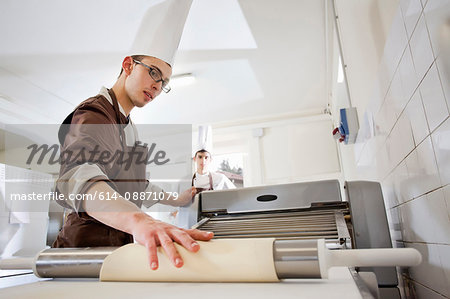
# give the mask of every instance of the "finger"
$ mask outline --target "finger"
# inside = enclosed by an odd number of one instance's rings
[[[170,233],[170,237],[178,243],[190,251],[195,252],[197,252],[200,248],[199,244],[193,239],[191,237],[188,233],[178,228],[173,230]]]
[[[148,240],[148,241],[146,245],[148,252],[150,267],[152,270],[156,270],[158,267],[158,263],[157,248],[155,240],[153,236]]]
[[[197,191],[195,187],[191,187],[191,194],[193,198],[196,194],[197,192]]]
[[[189,229],[184,231],[189,234],[192,238],[196,240],[207,241],[213,238],[214,234],[213,232],[203,231],[196,229]]]
[[[159,232],[158,235],[159,241],[162,247],[166,253],[168,257],[177,268],[182,267],[183,265],[183,261],[180,255],[176,249],[174,244],[171,238],[164,232]]]

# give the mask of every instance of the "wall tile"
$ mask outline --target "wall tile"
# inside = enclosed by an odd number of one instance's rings
[[[399,6],[393,19],[391,27],[391,31],[386,41],[384,51],[383,60],[386,61],[386,66],[388,66],[388,73],[390,79],[398,65],[400,59],[408,42],[407,34],[405,28],[403,20],[400,6]]]
[[[397,244],[403,240],[407,247],[411,246],[422,252],[424,261],[421,265],[410,270],[418,298],[440,298],[449,297],[450,273],[450,142],[449,130],[450,124],[450,65],[444,65],[444,57],[440,57],[436,40],[438,24],[443,17],[450,15],[450,0],[400,0],[399,9],[395,15],[385,47],[373,93],[367,108],[374,116],[375,136],[376,142],[370,142],[376,150],[365,148],[361,154],[378,171],[378,179],[382,182],[383,194],[387,209],[388,221],[393,244]],[[375,159],[369,159],[375,154]]]
[[[398,240],[403,240],[402,233],[402,225],[400,213],[400,208],[395,208],[387,210],[387,214],[390,232],[391,238],[392,239],[394,243]]]
[[[446,118],[448,119],[430,135],[433,142],[433,145],[436,157],[437,165],[439,172],[441,180],[442,185],[446,185],[450,183],[450,118]]]
[[[393,126],[397,119],[397,116],[395,112],[395,108],[393,105],[388,92],[388,95],[379,112],[374,118],[376,127],[376,133],[379,135],[383,135],[388,136]]]
[[[399,71],[402,88],[404,99],[405,97],[405,105],[409,101],[414,92],[418,86],[418,81],[415,70],[409,46],[408,46],[403,55],[401,62],[399,66]]]
[[[425,171],[423,170],[419,160],[417,152],[417,148],[411,152],[405,159],[405,163],[408,171],[408,189],[407,187],[408,193],[407,198],[412,199],[417,197],[425,193],[424,189],[428,189],[419,184],[422,176],[424,176]]]
[[[414,142],[416,146],[423,141],[424,138],[429,135],[429,131],[424,109],[423,106],[421,96],[418,89],[414,94],[407,106],[405,112],[410,122],[414,138]]]
[[[441,294],[445,294],[447,287],[447,283],[443,269],[440,260],[438,245],[430,244],[408,243],[405,246],[415,248],[421,252],[422,256],[422,262],[419,266],[411,267],[409,270],[411,277],[418,282],[436,291]]]
[[[379,75],[374,83],[375,87],[372,91],[372,96],[371,94],[370,100],[367,104],[366,111],[364,112],[369,113],[372,115],[376,115],[379,111],[383,102],[384,102],[384,98],[385,94],[382,95],[381,89],[382,91],[385,87],[385,93],[387,90],[387,86],[385,86],[386,83],[382,81],[381,76]]]
[[[449,113],[437,70],[434,63],[420,85],[420,90],[428,123],[430,131],[431,132],[443,121],[448,117]]]
[[[450,297],[450,245],[438,245],[438,250],[443,270],[444,270],[445,278],[447,282],[447,286],[446,291],[444,294],[445,296]]]
[[[422,6],[425,7],[428,1],[429,0],[421,0]]]
[[[358,138],[360,137],[358,133],[357,141],[354,145],[353,148],[355,160],[357,163],[355,164],[358,164],[360,160],[363,153],[364,149],[366,146],[367,141],[359,142]]]
[[[420,299],[444,299],[446,298],[442,295],[432,290],[417,283],[415,283],[413,282],[414,291],[415,295],[415,298]]]
[[[434,60],[434,58],[428,34],[423,15],[422,14],[411,38],[410,43],[411,50],[415,68],[418,80],[420,81],[423,77],[431,65]]]
[[[385,148],[385,145],[387,137],[386,135],[377,135],[372,139],[375,139],[375,144],[377,152],[378,151],[383,147]]]
[[[407,156],[409,152],[413,150],[414,146],[414,142],[413,138],[411,125],[409,119],[405,113],[400,116],[391,133],[389,137],[390,143],[389,152],[390,158],[390,162],[393,167],[395,166]]]
[[[403,0],[399,2],[401,7],[406,30],[408,35],[408,38],[410,38],[416,25],[422,11],[422,5],[420,1],[421,0]]]
[[[443,190],[445,199],[447,208],[447,213],[450,220],[450,185],[448,185],[443,188]]]
[[[430,233],[430,238],[427,242],[450,244],[450,222],[447,211],[447,206],[444,195],[444,190],[441,188],[426,195],[426,199],[428,207],[429,215],[429,221],[424,225],[432,228],[432,233]],[[426,209],[426,207],[423,208]]]
[[[382,146],[377,152],[375,160],[377,165],[378,176],[379,180],[383,179],[390,173],[391,169],[389,162],[387,141],[386,143],[385,141],[385,146]]]
[[[404,241],[408,242],[412,242],[416,237],[413,232],[414,232],[413,226],[412,219],[414,216],[414,210],[412,210],[412,207],[410,203],[407,203],[400,206],[399,205],[400,217],[402,221],[401,230],[402,236]]]
[[[386,101],[390,101],[390,109],[393,109],[394,112],[397,119],[399,117],[403,109],[406,104],[407,99],[404,95],[404,92],[402,86],[400,70],[400,65],[398,69],[395,73],[390,86],[387,96]]]
[[[415,242],[422,242],[448,244],[450,243],[450,222],[448,218],[444,195],[442,189],[438,189],[438,190],[408,202],[401,206],[401,216],[404,221],[403,226],[404,237],[406,241]]]
[[[432,48],[434,53],[434,56],[437,57],[440,55],[441,51],[439,43],[439,33],[441,29],[442,24],[446,22],[447,19],[450,14],[450,1],[446,0],[429,0],[426,4],[424,8],[425,21],[426,23],[431,41]]]
[[[385,152],[385,156],[382,158],[386,159],[387,171],[387,173],[389,173],[395,170],[396,165],[395,161],[395,157],[393,155],[394,150],[393,147],[395,146],[394,143],[393,139],[389,136],[386,141],[385,146],[386,151]],[[377,154],[383,151],[381,149]]]
[[[387,176],[381,183],[382,187],[383,197],[385,204],[386,208],[390,209],[399,204],[399,202],[397,199],[394,188],[394,172],[393,172]]]
[[[383,56],[380,62],[376,81],[375,85],[374,92],[378,93],[379,99],[373,103],[368,103],[377,109],[372,109],[375,116],[381,107],[381,106],[384,101],[392,76],[395,71],[395,67],[394,69],[387,60],[385,56]],[[377,108],[374,106],[378,106]]]
[[[405,159],[409,177],[408,182],[409,197],[411,198],[416,197],[437,188],[441,186],[439,175],[433,150],[430,137],[428,137]]]
[[[447,63],[445,63],[445,59],[446,58],[441,55],[436,59],[436,63],[439,75],[441,80],[441,84],[443,88],[444,93],[447,103],[447,107],[450,112],[450,83],[447,82],[450,82],[450,60],[449,62],[447,58]]]
[[[408,193],[408,173],[405,161],[402,161],[396,168],[393,173],[394,174],[393,179],[394,190],[395,196],[399,204],[409,200]]]

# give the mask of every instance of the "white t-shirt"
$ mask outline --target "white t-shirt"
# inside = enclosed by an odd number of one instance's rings
[[[223,174],[221,173],[211,172],[213,184],[213,189],[215,190],[228,189],[234,189],[236,188],[234,184]],[[209,189],[210,187],[209,177],[209,173],[204,174],[200,174],[196,172],[194,182],[194,187],[199,188],[205,188]]]

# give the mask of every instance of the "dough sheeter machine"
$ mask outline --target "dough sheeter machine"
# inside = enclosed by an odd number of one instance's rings
[[[345,182],[346,201],[342,201],[339,180],[328,180],[300,183],[285,184],[218,191],[207,191],[199,194],[199,199],[190,207],[188,212],[184,211],[185,220],[189,226],[215,232],[215,238],[235,238],[274,237],[278,240],[284,240],[287,247],[292,246],[296,240],[313,240],[324,239],[328,249],[345,251],[351,249],[392,248],[392,244],[381,187],[378,182],[362,181]],[[356,267],[354,272],[375,273],[379,290],[384,298],[400,298],[398,286],[397,272],[395,267]],[[292,259],[286,258],[292,263]]]
[[[382,248],[387,252],[376,265],[387,266],[394,264],[406,267],[412,260],[420,258],[412,251],[389,251],[391,243],[381,189],[378,183],[370,182],[347,182],[345,186],[348,201],[341,201],[339,181],[326,181],[288,184],[205,192],[200,193],[188,208],[183,208],[180,214],[188,226],[214,232],[217,239],[226,238],[257,238],[274,237],[273,255],[276,272],[280,279],[297,278],[328,278],[328,268],[335,266],[357,266],[349,270],[363,298],[371,298],[375,294],[382,294],[383,298],[398,298],[396,267],[356,267],[374,265],[373,260],[379,256],[379,252],[369,249]],[[74,249],[45,249],[32,260],[25,260],[39,277],[76,277],[81,278],[98,277],[104,258],[116,248],[78,248]],[[375,273],[379,289],[369,291],[357,271]],[[368,249],[363,256],[353,249]],[[7,261],[3,261],[3,267],[7,266]]]

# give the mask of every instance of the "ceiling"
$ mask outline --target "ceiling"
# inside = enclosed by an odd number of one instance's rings
[[[192,85],[177,85],[176,81],[171,82],[172,90],[169,94],[162,94],[154,101],[143,108],[131,111],[135,123],[154,123],[223,124],[240,122],[251,119],[260,120],[287,115],[311,115],[321,113],[328,105],[327,91],[332,77],[327,61],[327,37],[329,33],[325,11],[326,1],[308,0],[194,0],[185,28],[174,66],[174,74],[191,73],[196,77]],[[97,94],[101,86],[111,87],[119,73],[122,59],[126,56],[136,36],[141,20],[148,9],[162,1],[136,0],[98,0],[94,1],[26,0],[22,1],[2,0],[0,4],[0,123],[60,123],[73,108],[84,99]]]

